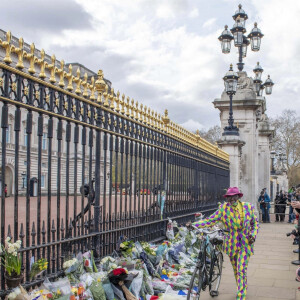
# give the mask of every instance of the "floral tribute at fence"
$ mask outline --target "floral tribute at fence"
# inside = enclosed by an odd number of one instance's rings
[[[71,300],[81,299],[110,300],[136,300],[141,299],[146,300],[152,300],[160,298],[165,299],[185,299],[187,294],[192,273],[200,249],[201,241],[192,230],[189,230],[185,227],[178,227],[176,223],[170,220],[168,225],[167,234],[168,239],[160,244],[155,245],[144,242],[136,242],[129,240],[125,237],[121,236],[116,250],[111,256],[104,257],[96,267],[92,251],[89,251],[84,254],[80,253],[75,257],[64,262],[63,267],[65,276],[51,283],[47,277],[41,287],[28,293],[20,286],[13,290],[8,296],[8,300],[20,300],[24,299],[29,300],[48,299]]]

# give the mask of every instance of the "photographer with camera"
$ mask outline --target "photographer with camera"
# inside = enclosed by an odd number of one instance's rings
[[[259,198],[258,197],[258,201],[260,204],[260,208],[262,211],[262,222],[265,223],[270,223],[269,208],[270,210],[270,201],[271,201],[269,196],[267,193],[266,188],[264,188],[261,192]]]

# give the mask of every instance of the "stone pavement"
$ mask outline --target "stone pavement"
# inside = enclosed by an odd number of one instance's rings
[[[296,290],[300,286],[300,282],[295,281],[297,266],[291,264],[291,261],[298,259],[298,254],[293,253],[293,249],[295,249],[299,246],[293,246],[291,237],[286,237],[286,233],[290,232],[295,226],[287,223],[271,223],[269,224],[260,224],[260,230],[255,245],[255,253],[250,259],[248,270],[248,287],[247,300],[269,300],[273,299],[300,300],[300,291]],[[223,273],[219,290],[220,294],[216,299],[223,300],[235,300],[236,294],[236,286],[232,268],[227,255],[224,255]],[[208,291],[204,291],[200,298],[204,300],[209,299],[214,299],[209,296]]]

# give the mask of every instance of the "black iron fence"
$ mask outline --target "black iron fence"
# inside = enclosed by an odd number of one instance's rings
[[[120,235],[125,235],[135,240],[154,240],[164,235],[168,216],[181,223],[191,219],[196,211],[213,211],[229,183],[229,164],[228,155],[195,134],[170,121],[167,112],[162,116],[124,96],[109,88],[100,70],[96,81],[79,71],[73,75],[72,64],[65,68],[63,60],[59,65],[54,58],[50,59],[44,52],[35,50],[33,44],[26,48],[21,39],[16,43],[7,32],[5,41],[1,41],[0,52],[4,56],[0,65],[1,153],[1,244],[7,236],[22,240],[21,254],[23,258],[24,284],[28,287],[39,283],[29,280],[30,260],[45,257],[49,263],[47,275],[55,277],[60,273],[64,260],[75,252],[92,249],[98,258],[112,252]],[[5,294],[4,268],[1,267],[1,295]]]

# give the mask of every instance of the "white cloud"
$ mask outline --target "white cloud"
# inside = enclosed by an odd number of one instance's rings
[[[195,132],[198,128],[200,130],[204,128],[204,127],[200,122],[190,119],[189,120],[181,124],[179,124],[188,130]]]
[[[211,26],[215,24],[217,19],[215,18],[210,18],[209,20],[205,21],[203,25],[201,26],[204,28],[208,28],[213,27]]]
[[[195,8],[192,10],[191,11],[189,14],[190,19],[191,18],[195,18],[199,16],[199,10],[197,8]]]

